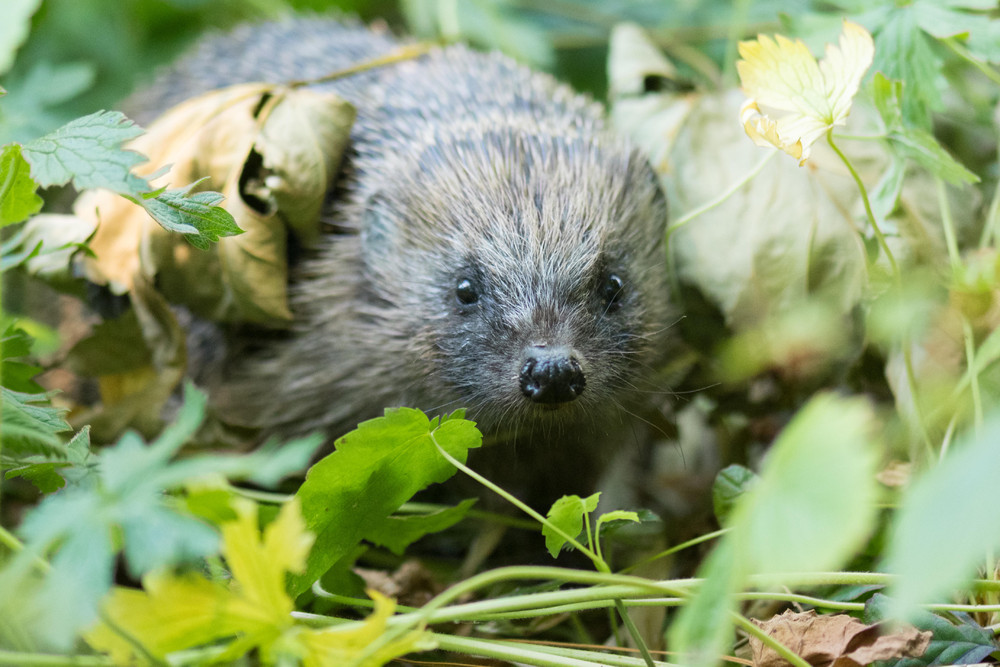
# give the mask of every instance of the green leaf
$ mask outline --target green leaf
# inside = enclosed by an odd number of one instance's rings
[[[613,511],[602,515],[598,520],[599,537],[602,547],[612,540],[617,540],[625,544],[635,544],[635,540],[638,535],[655,535],[662,534],[662,519],[655,513],[647,509],[642,509],[637,512],[625,511]],[[641,532],[636,532],[635,527],[636,523],[642,524]]]
[[[263,486],[272,486],[286,476],[303,469],[323,440],[318,434],[282,443],[271,440],[250,454],[218,454],[191,456],[171,463],[170,459],[197,431],[203,420],[207,398],[201,390],[188,382],[184,391],[184,403],[174,422],[169,425],[154,442],[147,446],[136,433],[127,433],[113,446],[105,449],[101,456],[101,471],[102,483],[109,492],[119,495],[157,493],[161,490],[181,487],[190,480],[220,475],[230,479],[244,479]]]
[[[0,358],[6,360],[26,356],[30,354],[33,340],[24,330],[13,325],[11,325],[4,331],[2,339],[0,339]]]
[[[955,625],[940,616],[922,610],[914,611],[911,622],[917,629],[934,633],[926,652],[919,658],[911,658],[885,663],[878,663],[883,667],[921,667],[929,665],[970,665],[984,662],[986,658],[996,651],[997,647],[990,632],[967,619],[963,619],[959,625]],[[892,600],[885,595],[877,593],[865,603],[865,621],[872,624],[887,620],[891,612]]]
[[[873,83],[874,101],[887,130],[887,136],[892,146],[899,155],[911,159],[931,173],[952,184],[975,183],[980,180],[978,176],[967,169],[951,156],[928,130],[908,124],[904,119],[903,110],[905,103],[903,82],[889,79],[880,72],[875,75]],[[894,183],[902,181],[903,173],[900,167],[894,167],[893,184],[898,192],[899,186]]]
[[[893,601],[891,616],[908,619],[918,605],[942,600],[974,576],[976,567],[991,550],[1000,547],[1000,528],[984,508],[993,506],[996,498],[996,480],[1000,478],[1000,457],[996,448],[1000,439],[1000,417],[995,416],[984,425],[981,436],[960,438],[952,447],[947,458],[912,484],[903,495],[886,555],[885,570],[897,576],[889,590]]]
[[[27,37],[31,26],[31,18],[41,4],[41,0],[4,0],[4,6],[3,19],[0,23],[0,76],[8,71],[13,64],[15,54]]]
[[[637,523],[641,521],[638,513],[633,511],[615,510],[600,515],[596,523],[596,528],[599,529],[606,524],[625,522],[628,523]]]
[[[100,111],[70,122],[47,135],[24,144],[22,148],[25,159],[31,164],[31,176],[44,187],[63,185],[72,181],[76,189],[103,188],[125,195],[138,196],[151,190],[149,183],[131,172],[133,167],[147,160],[144,156],[134,151],[123,149],[122,144],[140,135],[144,131],[118,111]]]
[[[21,153],[21,147],[14,143],[3,147],[0,157],[0,227],[25,220],[41,209],[43,201],[37,193],[38,184],[30,177],[30,166]]]
[[[215,529],[200,519],[163,507],[151,505],[121,517],[121,527],[125,537],[123,550],[130,574],[137,577],[155,569],[173,564],[194,562],[198,558],[214,553],[218,550],[219,536]]]
[[[361,598],[365,597],[366,583],[354,570],[357,560],[368,551],[369,547],[363,544],[359,544],[350,552],[334,563],[331,567],[321,578],[321,585],[325,590],[346,596]],[[325,599],[319,602],[323,605],[328,604],[334,607],[341,606]]]
[[[932,174],[941,178],[947,182],[956,185],[976,183],[980,180],[978,176],[966,168],[956,160],[944,149],[930,132],[917,128],[907,128],[889,134],[888,138],[903,156],[910,158],[926,169]]]
[[[364,422],[337,442],[337,449],[312,467],[296,495],[300,499],[307,528],[316,535],[316,542],[309,556],[305,573],[291,578],[289,586],[292,595],[296,596],[305,590],[338,560],[353,550],[364,536],[381,524],[406,501],[429,484],[442,482],[454,474],[455,468],[438,454],[435,442],[451,455],[464,462],[468,449],[481,446],[482,437],[473,422],[452,418],[432,421],[420,411],[407,408],[386,410],[385,416]]]
[[[734,596],[742,587],[746,574],[734,541],[723,539],[707,557],[698,569],[696,576],[705,581],[694,596],[681,610],[667,632],[667,643],[680,659],[674,662],[692,667],[714,667],[719,664],[718,656],[728,652],[726,648],[731,641],[733,630],[732,612],[736,609]]]
[[[71,430],[62,416],[66,411],[53,408],[49,403],[50,393],[34,394],[19,392],[2,387],[2,414],[4,457],[17,457],[35,454],[41,454],[59,457],[63,451],[62,439],[55,434]]]
[[[66,462],[71,464],[67,467],[63,467],[60,471],[61,476],[70,484],[80,485],[84,480],[96,483],[98,456],[91,450],[90,431],[90,426],[86,425],[71,439],[66,448]]]
[[[58,473],[58,469],[66,464],[53,462],[44,462],[23,465],[11,468],[5,472],[4,478],[9,479],[17,477],[22,477],[30,482],[43,493],[52,493],[66,485],[62,476]]]
[[[54,459],[52,455],[36,455],[23,458],[20,463],[6,472],[5,478],[21,477],[31,482],[43,493],[52,493],[66,486],[67,482],[75,485],[80,484],[82,480],[90,478],[95,474],[96,458],[90,450],[89,426],[85,426],[77,433],[66,447],[64,452],[60,452]]]
[[[584,499],[576,495],[564,496],[555,501],[549,510],[547,516],[549,522],[560,529],[567,535],[575,539],[583,532],[583,521],[584,515],[594,511],[599,501],[600,493],[598,492]],[[556,558],[561,550],[567,543],[567,539],[547,526],[543,525],[542,531],[545,538],[546,547],[552,557]]]
[[[402,554],[409,545],[425,535],[445,530],[462,520],[476,500],[467,498],[455,506],[438,510],[424,515],[397,515],[389,516],[384,523],[377,524],[374,529],[364,534],[364,539],[371,543],[385,547],[398,556]]]
[[[72,119],[75,115],[65,110],[71,106],[64,104],[92,87],[96,77],[96,68],[92,62],[61,62],[57,64],[44,60],[32,63],[26,72],[13,72],[6,80],[10,92],[3,100],[3,112],[0,116],[0,143],[29,141],[52,131]],[[67,57],[78,57],[75,53]]]
[[[721,526],[726,523],[739,499],[745,495],[757,478],[751,470],[741,465],[732,464],[719,472],[713,484],[712,491],[713,506],[715,515]]]
[[[887,131],[895,131],[902,127],[903,121],[901,102],[903,86],[902,82],[888,78],[881,72],[876,72],[873,79],[873,100]]]
[[[953,9],[943,5],[939,0],[919,0],[912,5],[915,19],[920,28],[929,34],[939,39],[955,36],[967,36],[974,30],[981,29],[983,25],[990,23],[990,18],[986,16],[971,14]]]
[[[823,571],[838,567],[860,546],[875,524],[878,489],[875,479],[879,450],[872,436],[873,418],[870,406],[861,398],[844,398],[822,393],[812,399],[782,431],[765,458],[758,483],[733,514],[733,527],[739,526],[745,540],[741,554],[748,562],[750,571],[760,573]]]
[[[919,0],[912,5],[918,24],[927,33],[939,39],[962,39],[972,55],[986,61],[995,63],[1000,61],[1000,24],[993,15],[956,11],[961,9],[988,12],[996,9],[996,3],[990,0],[959,2],[939,2],[939,0]]]
[[[137,200],[156,221],[166,229],[184,234],[187,241],[199,249],[207,250],[212,242],[216,242],[220,237],[237,235],[243,233],[230,213],[218,205],[224,198],[220,193],[206,191],[190,194],[191,189],[197,184],[191,184],[186,187],[164,191],[154,198],[149,199],[141,198]]]
[[[623,526],[630,524],[637,524],[641,522],[639,513],[632,511],[617,510],[605,513],[598,517],[594,528],[595,541],[603,547],[605,541],[609,535],[613,535],[619,531]]]
[[[893,155],[887,171],[884,173],[870,193],[870,199],[872,210],[877,220],[886,220],[896,208],[904,183],[906,172],[906,161],[897,155]]]
[[[972,54],[982,59],[995,64],[1000,62],[1000,21],[993,19],[979,26],[971,32],[966,45]]]
[[[764,460],[758,482],[739,499],[732,513],[730,529],[697,573],[706,581],[680,614],[668,634],[670,645],[684,656],[683,664],[713,665],[731,635],[730,611],[734,608],[734,595],[742,590],[749,573],[773,574],[776,586],[781,584],[780,573],[819,571],[837,568],[859,547],[875,523],[877,490],[875,476],[878,451],[871,439],[872,411],[864,400],[819,394],[800,410],[777,438]]]
[[[43,610],[45,640],[67,647],[81,626],[92,624],[98,603],[110,585],[117,551],[123,550],[129,573],[137,578],[156,568],[179,566],[217,552],[217,532],[200,519],[184,511],[185,505],[169,495],[194,483],[213,478],[245,479],[268,486],[293,470],[302,470],[321,441],[320,437],[304,438],[281,446],[274,442],[248,455],[201,455],[174,460],[179,450],[201,426],[207,398],[191,384],[185,386],[184,402],[174,422],[148,446],[135,432],[129,432],[97,455],[90,451],[88,429],[83,429],[63,451],[63,460],[71,465],[59,469],[68,483],[29,512],[21,528],[27,547],[0,570],[0,590],[8,577],[17,578],[35,556],[53,553],[52,569],[36,599],[25,601]],[[4,393],[4,408],[13,403]],[[8,427],[5,414],[4,425],[5,447]]]
[[[30,559],[33,552],[41,554],[58,543],[61,547],[50,560],[52,566],[35,598],[27,602],[39,606],[46,620],[44,635],[46,641],[63,650],[69,647],[78,627],[91,624],[96,617],[97,603],[110,586],[113,563],[110,529],[98,496],[80,487],[70,487],[48,496],[27,515],[20,529],[28,547],[16,557],[5,574],[16,572],[26,559]]]
[[[883,72],[888,78],[905,81],[908,88],[902,103],[902,113],[906,121],[914,126],[929,128],[931,113],[942,108],[942,98],[939,87],[942,65],[940,58],[933,51],[929,38],[918,26],[915,13],[912,6],[897,7],[890,12],[887,20],[875,36],[875,54],[872,69]]]
[[[31,379],[43,370],[39,366],[13,360],[19,357],[29,356],[33,339],[21,329],[10,326],[4,333],[0,343],[0,354],[2,358],[0,365],[0,377],[4,386],[15,391],[30,393],[42,393],[43,389]]]

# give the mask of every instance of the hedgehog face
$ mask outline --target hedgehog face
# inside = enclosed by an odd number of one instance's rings
[[[418,326],[407,329],[401,322],[391,328],[412,336],[422,357],[428,349],[436,372],[425,382],[428,401],[467,407],[484,428],[521,430],[584,419],[588,421],[623,404],[662,352],[660,335],[667,327],[667,291],[663,239],[666,205],[649,165],[617,139],[604,134],[569,138],[527,133],[520,128],[489,134],[476,150],[461,150],[460,142],[450,143],[450,153],[435,147],[413,162],[405,176],[370,201],[371,218],[363,236],[387,304],[386,317],[393,311],[423,314]]]

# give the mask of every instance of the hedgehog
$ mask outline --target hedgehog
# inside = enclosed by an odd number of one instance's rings
[[[263,332],[250,326],[228,326],[212,344],[220,361],[206,379],[214,410],[224,421],[283,438],[321,430],[331,441],[389,406],[410,406],[435,414],[465,408],[492,444],[480,456],[555,494],[564,486],[592,478],[656,391],[655,372],[666,352],[671,319],[664,236],[668,208],[654,170],[640,152],[610,129],[600,104],[505,56],[454,45],[435,49],[422,57],[318,85],[346,97],[358,110],[343,168],[324,205],[321,245],[293,256],[288,292],[295,322],[286,333]],[[313,78],[391,52],[400,43],[388,33],[337,19],[302,17],[246,26],[205,39],[131,101],[142,119],[207,90],[249,81],[283,82]]]

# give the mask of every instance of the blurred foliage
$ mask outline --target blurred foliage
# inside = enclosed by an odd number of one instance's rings
[[[777,18],[804,16],[821,3],[804,0],[788,1],[732,2],[725,0],[663,2],[659,0],[557,0],[550,2],[515,0],[137,0],[111,5],[105,0],[43,0],[31,21],[28,37],[8,72],[0,71],[0,83],[9,93],[0,109],[0,143],[33,139],[72,119],[100,109],[114,108],[123,98],[207,30],[223,30],[244,21],[277,16],[291,11],[340,12],[355,15],[366,21],[385,19],[397,31],[450,41],[468,41],[480,47],[499,49],[529,64],[549,70],[581,89],[603,97],[607,84],[605,68],[608,36],[614,24],[630,20],[648,28],[673,51],[699,55],[693,66],[706,76],[732,55],[731,39],[778,27]],[[0,22],[15,23],[17,10],[14,2],[0,9]]]
[[[612,122],[648,152],[671,202],[670,259],[685,319],[678,326],[691,349],[674,389],[699,395],[677,410],[679,436],[662,447],[715,446],[719,461],[750,464],[725,469],[714,487],[717,518],[731,530],[699,567],[707,581],[696,591],[683,579],[670,590],[621,590],[626,597],[676,595],[686,606],[666,635],[703,665],[729,649],[738,594],[749,588],[788,585],[787,574],[854,566],[903,574],[887,588],[898,601],[869,598],[869,614],[907,616],[934,632],[935,655],[969,654],[984,660],[997,646],[980,625],[997,627],[1000,567],[982,555],[1000,546],[991,513],[1000,429],[1000,200],[996,121],[1000,87],[1000,14],[994,1],[736,0],[399,0],[130,0],[8,0],[0,13],[0,144],[8,144],[0,158],[11,197],[0,203],[0,224],[18,223],[41,206],[24,162],[36,140],[73,119],[116,105],[203,32],[292,11],[344,11],[425,38],[501,50],[530,65],[547,70],[611,104]],[[88,427],[71,437],[65,414],[33,381],[32,322],[10,328],[3,319],[3,465],[8,478],[26,478],[46,495],[21,525],[22,544],[0,527],[5,549],[0,577],[11,610],[1,640],[26,640],[23,650],[69,645],[80,625],[92,619],[118,557],[130,576],[148,575],[154,566],[189,564],[198,555],[214,586],[229,578],[218,558],[216,531],[233,519],[232,491],[218,476],[269,484],[306,466],[308,442],[240,457],[174,458],[201,423],[205,399],[190,390],[176,424],[148,445],[132,432],[101,450],[91,447]],[[432,420],[412,410],[367,423],[341,441],[339,450],[315,465],[298,492],[306,525],[322,547],[292,569],[289,590],[306,610],[321,612],[355,602],[343,597],[364,540],[400,555],[412,539],[463,518],[467,505],[419,516],[405,527],[391,514],[419,488],[454,472],[434,451],[478,445],[478,433],[463,419]],[[876,55],[837,144],[819,145],[804,168],[782,154],[769,158],[742,133],[735,64],[738,40],[779,31],[802,39],[814,54],[836,39],[846,16],[871,32]],[[639,515],[612,512],[590,523],[598,496],[557,504],[544,533],[553,554],[580,532],[599,555],[601,522],[630,523]],[[978,614],[957,626],[912,608],[956,591]],[[836,573],[820,583],[844,586],[826,604],[888,586],[888,577]],[[35,235],[4,247],[3,268],[45,263]],[[515,612],[539,610],[539,619],[569,599],[538,597]],[[595,583],[575,571],[547,568],[541,579]],[[418,618],[421,630],[437,610],[455,614],[446,595]],[[699,471],[684,461],[677,479],[691,481]],[[970,570],[985,561],[984,580],[969,585]],[[485,584],[460,582],[455,598]],[[56,632],[38,621],[47,615],[58,620]],[[472,614],[476,623],[512,620]],[[207,598],[234,599],[216,586]],[[74,252],[83,239],[59,239]],[[901,507],[876,516],[876,504]],[[135,360],[104,354],[118,365]]]

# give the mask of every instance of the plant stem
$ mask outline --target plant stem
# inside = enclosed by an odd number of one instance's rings
[[[972,372],[970,379],[970,386],[972,397],[974,412],[974,422],[975,432],[977,436],[981,434],[983,425],[984,418],[978,373]],[[975,339],[971,324],[966,316],[963,314],[961,318],[962,322],[966,361],[969,368],[973,368],[975,357]]]
[[[890,265],[892,274],[898,285],[901,285],[901,275],[898,265],[874,215],[866,188],[862,180],[850,161],[834,142],[832,127],[826,133],[828,144],[841,160],[853,178],[860,193],[867,217],[877,241]]]
[[[947,192],[945,184],[941,178],[936,178],[936,186],[940,213],[942,221],[942,225],[951,267],[954,273],[961,265],[961,259],[958,247],[953,218],[947,196]]]
[[[482,612],[510,609],[509,601],[514,600],[516,605],[530,598],[541,599],[548,603],[573,599],[578,602],[583,596],[592,599],[616,599],[649,594],[681,597],[688,594],[697,581],[692,579],[661,581],[655,581],[633,576],[611,574],[547,566],[511,566],[484,572],[454,585],[428,602],[418,614],[429,623],[460,619],[451,616],[442,608],[465,595],[483,587],[502,582],[524,580],[544,580],[593,585],[595,588],[539,594],[517,598],[501,598],[462,605],[466,611],[471,610]]]
[[[974,372],[975,362],[975,339],[971,324],[967,316],[963,313],[961,318],[967,367],[970,371],[970,383],[974,412],[974,424],[977,435],[981,433],[983,421],[983,412],[978,373]],[[962,268],[962,262],[946,187],[944,181],[937,177],[936,182],[938,199],[943,229],[953,277]]]
[[[427,42],[420,42],[416,43],[403,45],[384,55],[370,59],[349,67],[344,68],[316,78],[292,81],[285,84],[290,88],[297,88],[349,77],[370,70],[375,69],[418,58],[430,52],[437,45]]]
[[[531,645],[504,641],[475,639],[435,633],[434,637],[441,649],[469,655],[476,655],[543,667],[599,667],[603,666],[622,667],[642,667],[645,663],[641,659],[603,652],[589,651],[564,647],[552,647],[534,644]],[[662,662],[653,664],[666,665]]]
[[[988,78],[995,83],[1000,83],[1000,74],[983,62],[969,51],[965,46],[960,43],[956,37],[953,36],[940,40],[956,54],[981,72]]]
[[[872,209],[869,196],[864,183],[850,161],[836,144],[833,138],[833,131],[832,126],[826,133],[827,142],[848,170],[855,182],[862,200],[867,217],[877,241],[889,264],[893,281],[898,291],[902,292],[902,276],[897,262],[883,234]],[[911,344],[907,332],[901,345],[907,382],[910,391],[916,423],[925,447],[929,453],[933,451],[932,445],[920,404],[915,370],[913,366]]]
[[[440,446],[432,431],[431,438],[440,454],[457,468],[465,474],[500,496],[537,521],[562,537],[569,544],[591,560],[597,569],[606,572],[610,570],[607,566],[595,553],[567,534],[557,526],[548,521],[545,517],[526,504],[492,482],[469,468],[453,457]]]
[[[979,244],[979,249],[984,249],[993,244],[997,226],[1000,221],[1000,182],[998,182],[993,194],[981,234]]]
[[[490,511],[471,508],[464,515],[469,518],[522,530],[537,531],[539,524],[535,521]],[[413,514],[428,514],[453,507],[450,505],[444,504],[417,502],[406,502],[395,513],[400,515]]]
[[[253,500],[259,503],[277,505],[283,504],[293,498],[293,494],[285,494],[245,488],[231,484],[227,484],[228,489],[236,495]]]
[[[0,544],[15,553],[22,551],[24,548],[24,544],[8,530],[0,526]]]
[[[645,643],[639,630],[631,618],[626,607],[620,598],[616,598],[614,602],[616,610],[623,621],[630,635],[634,640],[647,667],[654,667],[654,662],[648,648]]]
[[[4,546],[14,553],[22,553],[25,549],[25,545],[14,535],[6,529],[0,526],[0,545]],[[36,554],[31,557],[31,564],[37,571],[43,574],[47,574],[51,569],[51,565],[43,558]]]
[[[440,454],[461,470],[503,497],[550,529],[556,532],[591,560],[599,573],[610,574],[610,568],[600,555],[599,546],[595,545],[596,552],[585,548],[573,538],[528,506],[507,492],[462,464],[448,454],[437,442],[432,432],[431,437]],[[620,600],[615,600],[615,605],[635,644],[639,648],[647,667],[653,667],[653,661],[641,635],[629,616],[627,610]],[[585,515],[588,540],[592,540],[589,519],[589,515]],[[425,609],[433,604],[433,599]]]
[[[726,528],[708,533],[674,546],[658,553],[621,570],[621,572],[626,574],[655,561],[668,556],[672,554],[721,536],[729,532],[730,528]]]
[[[114,667],[115,663],[109,658],[97,656],[80,656],[17,652],[0,649],[0,666],[23,667]]]

